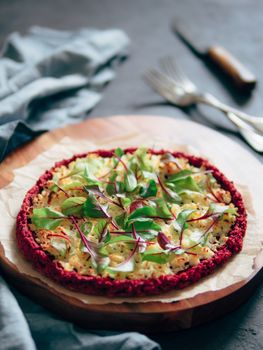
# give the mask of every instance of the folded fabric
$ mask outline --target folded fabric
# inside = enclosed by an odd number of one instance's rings
[[[18,33],[11,34],[5,43],[0,57],[0,161],[12,150],[19,145],[29,140],[45,130],[77,122],[85,118],[86,113],[92,109],[101,98],[101,90],[105,84],[114,78],[114,64],[126,57],[129,40],[123,31],[115,29],[108,30],[82,29],[75,32],[67,31],[61,31],[39,27],[32,27],[26,35],[22,36]]]
[[[72,123],[82,120],[88,111],[96,105],[101,97],[101,90],[105,84],[114,78],[114,63],[118,62],[126,56],[126,48],[129,41],[125,33],[119,30],[109,30],[101,31],[93,29],[82,29],[75,32],[55,30],[33,26],[25,36],[15,33],[10,36],[4,45],[0,60],[0,161],[9,152],[19,145],[31,139],[45,130]],[[0,276],[0,329],[1,349],[33,350],[38,349],[52,350],[69,349],[139,349],[161,349],[158,345],[142,334],[130,332],[126,333],[102,331],[87,331],[68,322],[61,320],[16,291],[11,292]]]
[[[87,331],[69,322],[60,319],[38,305],[32,302],[26,297],[13,289],[16,299],[7,286],[4,280],[0,277],[0,328],[1,350],[31,350],[40,349],[47,350],[62,350],[67,349],[84,350],[99,350],[104,348],[111,350],[160,350],[160,346],[156,343],[145,336],[136,332],[126,332],[122,333],[118,332],[102,331]]]

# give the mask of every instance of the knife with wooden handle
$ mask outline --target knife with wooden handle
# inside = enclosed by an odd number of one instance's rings
[[[224,48],[220,46],[206,46],[201,43],[198,37],[185,28],[182,22],[175,19],[173,22],[172,27],[174,31],[187,45],[196,54],[200,57],[208,59],[224,72],[232,81],[239,89],[250,91],[255,87],[256,83],[256,78],[254,74],[247,68],[235,57]]]

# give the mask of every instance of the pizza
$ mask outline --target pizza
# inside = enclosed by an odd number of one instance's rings
[[[60,161],[44,173],[27,193],[17,218],[16,233],[19,248],[36,269],[53,280],[72,290],[94,295],[134,297],[158,294],[190,285],[209,274],[241,250],[247,224],[245,207],[241,195],[224,174],[208,161],[202,158],[178,152],[141,148],[117,149],[111,150],[100,150],[74,156],[70,159]]]

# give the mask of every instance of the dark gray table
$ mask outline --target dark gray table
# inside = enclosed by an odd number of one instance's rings
[[[263,2],[259,0],[218,0],[214,1],[202,0],[176,0],[137,0],[47,0],[43,1],[25,0],[0,0],[0,44],[11,31],[24,31],[30,26],[34,24],[62,29],[76,29],[82,26],[102,28],[117,27],[125,30],[131,39],[130,58],[118,68],[117,77],[104,91],[104,98],[89,116],[103,116],[117,114],[141,114],[162,115],[195,120],[211,126],[224,133],[244,147],[250,149],[236,133],[234,128],[221,114],[203,107],[183,111],[165,103],[145,85],[141,77],[146,69],[157,64],[158,59],[165,55],[173,55],[192,79],[203,89],[213,93],[225,102],[256,115],[263,114],[263,89],[261,83],[263,79],[263,58],[262,25]],[[249,301],[234,312],[215,322],[190,330],[164,335],[155,335],[151,337],[160,342],[164,349],[233,349],[263,349],[263,287],[261,285]],[[258,77],[259,83],[252,96],[240,96],[216,71],[193,55],[170,31],[170,23],[174,16],[185,19],[191,27],[200,32],[203,38],[212,43],[220,43],[240,58]],[[262,157],[251,150],[251,152],[262,161]]]

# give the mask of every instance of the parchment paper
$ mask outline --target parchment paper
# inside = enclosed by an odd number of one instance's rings
[[[157,296],[152,296],[140,298],[109,298],[87,295],[70,291],[35,271],[18,250],[15,235],[15,220],[23,199],[26,193],[34,184],[40,175],[47,169],[53,166],[54,163],[64,158],[70,158],[73,154],[80,153],[100,148],[107,149],[115,147],[141,146],[142,145],[158,149],[162,148],[166,149],[184,151],[196,155],[200,155],[197,149],[182,145],[175,145],[173,140],[166,140],[154,138],[149,141],[147,135],[134,131],[117,138],[111,139],[105,139],[95,144],[88,141],[65,138],[50,149],[41,154],[29,164],[14,171],[14,180],[7,186],[0,190],[0,210],[1,214],[0,231],[0,240],[4,248],[5,255],[10,261],[16,265],[19,271],[39,279],[60,293],[68,295],[78,299],[85,303],[101,304],[110,303],[117,303],[127,302],[131,303],[159,301],[166,303],[192,297],[200,293],[219,290],[240,281],[248,278],[253,272],[254,259],[262,248],[262,240],[260,236],[257,218],[253,209],[248,189],[245,185],[236,185],[242,194],[245,202],[248,213],[248,227],[244,242],[243,250],[221,268],[211,275],[203,279],[199,282],[185,289],[177,291],[173,291]],[[215,164],[215,159],[211,161]]]

